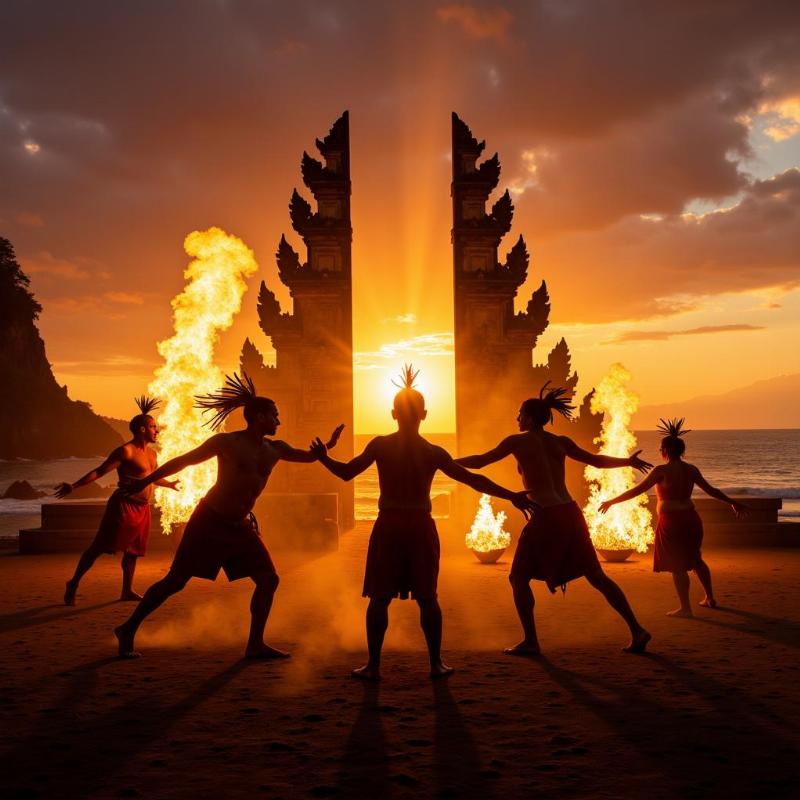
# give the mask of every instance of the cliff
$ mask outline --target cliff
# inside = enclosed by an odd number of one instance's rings
[[[35,323],[42,308],[28,289],[29,280],[19,267],[11,243],[0,236],[0,387],[0,458],[6,459],[22,457],[40,459],[105,455],[123,441],[114,430],[92,411],[88,403],[71,400],[65,388],[57,384],[45,352],[45,346]]]

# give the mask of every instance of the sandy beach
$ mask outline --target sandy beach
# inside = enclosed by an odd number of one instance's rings
[[[294,658],[281,664],[241,661],[250,589],[248,582],[196,581],[147,621],[137,643],[144,656],[136,661],[116,660],[111,630],[132,608],[117,601],[120,568],[110,556],[102,560],[84,581],[74,610],[58,604],[73,556],[0,557],[2,780],[9,798],[358,797],[797,797],[800,616],[799,551],[708,551],[722,608],[699,611],[695,620],[673,620],[663,614],[676,604],[669,575],[653,575],[648,557],[609,567],[654,638],[647,656],[620,653],[627,631],[584,580],[570,585],[565,597],[535,586],[543,659],[514,659],[499,651],[519,638],[507,577],[510,561],[483,567],[468,553],[455,552],[443,558],[440,594],[445,617],[445,654],[457,672],[448,682],[430,681],[414,603],[393,603],[381,684],[363,685],[348,676],[364,657],[360,584],[368,526],[342,537],[340,552],[302,564],[278,554],[282,579],[268,630],[268,641],[291,650]],[[169,557],[156,554],[141,561],[136,583],[140,591],[165,572]]]

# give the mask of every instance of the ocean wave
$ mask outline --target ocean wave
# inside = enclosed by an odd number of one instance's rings
[[[761,487],[734,487],[732,488],[724,488],[723,490],[726,494],[733,495],[749,495],[759,497],[778,498],[789,499],[800,498],[800,488],[796,487],[771,487],[767,488]]]
[[[779,510],[778,515],[778,519],[785,518],[800,518],[800,510]]]
[[[0,515],[40,514],[42,499],[32,500],[0,499]]]

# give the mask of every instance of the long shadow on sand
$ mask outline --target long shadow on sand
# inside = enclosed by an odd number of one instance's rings
[[[455,678],[433,681],[433,697],[435,720],[434,747],[434,766],[437,784],[437,798],[489,798],[494,796],[491,778],[482,773],[479,754],[472,735],[453,697],[449,683]]]
[[[371,682],[361,682],[363,697],[356,719],[347,740],[337,783],[343,798],[364,797],[387,798],[391,796],[391,785],[389,781],[389,760],[385,733],[382,722],[379,698],[379,684]]]
[[[201,703],[215,694],[253,662],[241,660],[203,682],[192,692],[172,704],[158,703],[150,692],[138,693],[134,698],[85,722],[82,704],[103,678],[103,669],[122,663],[116,658],[106,658],[73,667],[63,674],[70,679],[61,696],[52,706],[58,711],[56,718],[42,713],[36,730],[28,736],[15,742],[0,761],[0,773],[12,797],[83,797],[96,791],[109,781],[118,770],[154,741],[161,739],[172,726]]]
[[[730,607],[718,606],[714,611],[714,616],[694,616],[691,621],[697,621],[707,624],[759,637],[778,644],[800,649],[800,624],[788,619],[771,617]],[[742,619],[740,623],[726,621],[718,616],[720,613],[733,615]],[[757,628],[751,625],[766,626]]]
[[[0,634],[14,631],[80,616],[87,613],[118,604],[120,600],[111,600],[89,606],[74,608],[60,604],[53,604],[29,609],[0,616]],[[43,614],[44,612],[57,610],[61,609],[60,613]]]
[[[796,760],[798,755],[797,742],[792,740],[788,723],[750,698],[743,687],[723,684],[705,674],[681,666],[664,656],[647,653],[645,657],[660,669],[654,676],[665,675],[664,682],[652,688],[642,688],[634,681],[606,679],[594,672],[585,674],[562,668],[543,658],[538,661],[547,675],[575,698],[578,703],[606,724],[647,760],[661,791],[684,797],[751,796],[788,797],[792,795]]]

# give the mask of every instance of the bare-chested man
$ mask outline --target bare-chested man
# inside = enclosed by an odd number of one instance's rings
[[[420,422],[427,416],[423,395],[412,387],[417,373],[407,366],[403,375],[403,388],[396,394],[391,412],[398,425],[397,433],[372,439],[362,453],[347,463],[335,461],[327,455],[325,447],[318,438],[311,449],[325,467],[341,479],[349,481],[376,462],[380,485],[379,514],[370,537],[362,596],[370,598],[366,614],[368,664],[351,672],[354,677],[370,680],[379,680],[382,644],[388,625],[388,608],[393,598],[407,599],[409,594],[419,603],[420,622],[428,647],[431,677],[445,677],[454,671],[441,659],[442,614],[437,598],[437,588],[440,550],[437,530],[431,514],[430,490],[435,472],[440,470],[450,477],[479,491],[509,500],[527,515],[533,505],[523,492],[512,492],[457,465],[445,450],[428,442],[419,433]]]
[[[621,588],[605,574],[597,558],[582,511],[570,496],[565,483],[565,461],[567,457],[600,468],[632,467],[645,472],[651,465],[639,458],[639,451],[627,459],[586,452],[566,436],[558,436],[544,430],[545,425],[552,422],[554,411],[569,418],[574,407],[568,404],[566,390],[558,388],[546,391],[546,384],[538,397],[523,401],[517,419],[521,433],[507,437],[495,448],[483,454],[459,458],[457,462],[467,467],[480,468],[511,455],[516,459],[528,496],[538,505],[531,520],[522,531],[512,564],[510,576],[514,600],[524,633],[523,641],[503,651],[511,655],[538,655],[540,651],[534,620],[534,598],[530,586],[531,579],[543,580],[551,592],[570,581],[585,576],[627,623],[631,633],[631,642],[623,649],[629,652],[643,652],[651,636],[638,622]]]
[[[124,601],[141,600],[141,596],[134,591],[132,586],[137,558],[145,555],[150,527],[150,502],[153,490],[149,486],[134,494],[124,493],[118,489],[110,496],[96,535],[92,543],[80,557],[73,576],[66,584],[64,604],[74,606],[79,582],[101,554],[122,551],[122,589],[120,599]],[[158,427],[150,412],[158,405],[158,401],[144,397],[135,399],[141,412],[128,423],[133,439],[114,450],[102,464],[71,484],[66,482],[58,485],[54,491],[59,499],[66,497],[75,489],[93,482],[116,468],[120,481],[148,476],[157,467],[157,456],[151,445],[157,440]],[[174,489],[177,482],[162,480],[155,484]]]
[[[714,597],[710,569],[702,557],[703,524],[690,498],[695,484],[710,496],[729,504],[737,517],[746,515],[748,508],[738,501],[729,497],[706,481],[697,467],[682,460],[685,449],[684,435],[689,432],[683,428],[684,419],[662,420],[657,430],[666,435],[661,439],[661,456],[666,463],[653,469],[647,477],[635,487],[602,503],[598,509],[604,514],[614,504],[626,501],[643,493],[652,487],[656,489],[658,519],[655,533],[654,572],[671,572],[681,606],[667,615],[675,617],[693,617],[689,596],[689,571],[694,571],[705,590],[705,596],[700,602],[701,606],[715,608],[717,603]]]
[[[251,624],[245,655],[249,658],[286,658],[289,654],[264,644],[263,634],[279,579],[268,551],[260,535],[252,510],[274,467],[280,460],[311,463],[317,458],[309,451],[295,449],[282,441],[264,438],[275,434],[280,423],[276,404],[268,398],[257,396],[252,381],[245,373],[227,378],[225,387],[217,393],[198,398],[198,406],[216,412],[209,424],[216,430],[234,409],[243,407],[246,430],[214,435],[197,448],[167,462],[145,478],[130,482],[130,490],[139,492],[150,483],[213,457],[217,457],[218,473],[216,482],[200,502],[189,520],[167,575],[149,588],[129,619],[115,629],[121,657],[135,658],[134,638],[140,624],[168,598],[183,589],[191,577],[215,580],[221,568],[230,582],[248,576],[256,583],[250,604]],[[339,426],[327,446],[334,446],[343,426]]]

